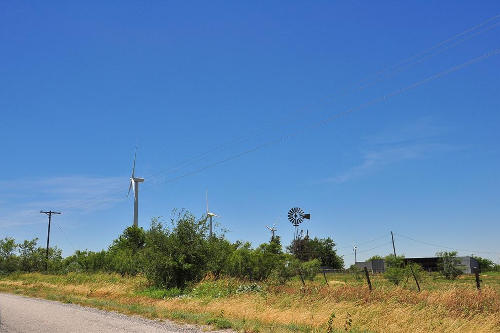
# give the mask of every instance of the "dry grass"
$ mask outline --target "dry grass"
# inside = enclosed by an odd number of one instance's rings
[[[77,303],[128,313],[136,313],[149,317],[168,318],[193,322],[229,326],[242,331],[270,331],[274,332],[303,331],[325,332],[328,319],[334,313],[333,327],[342,332],[351,318],[353,331],[394,332],[500,332],[500,295],[495,282],[500,275],[493,276],[491,286],[486,285],[481,291],[475,290],[473,284],[467,284],[457,281],[452,283],[432,280],[423,285],[429,287],[420,293],[401,287],[393,287],[374,277],[375,290],[370,292],[367,287],[346,276],[338,276],[327,287],[318,280],[304,288],[296,281],[284,286],[265,286],[262,292],[235,293],[235,285],[242,282],[233,280],[205,281],[195,287],[199,290],[228,290],[228,292],[208,295],[193,292],[185,297],[158,299],[150,297],[144,291],[148,287],[143,277],[128,278],[110,274],[71,274],[59,276],[36,274],[24,274],[0,278],[0,290]]]

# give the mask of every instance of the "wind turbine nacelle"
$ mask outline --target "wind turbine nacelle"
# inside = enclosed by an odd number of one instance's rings
[[[207,216],[216,217],[218,216],[214,213],[209,212],[208,211]]]
[[[140,182],[144,182],[144,178],[138,178],[134,177],[133,179],[132,177],[133,182],[140,183]]]

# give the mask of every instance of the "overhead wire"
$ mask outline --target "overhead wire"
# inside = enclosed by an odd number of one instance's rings
[[[344,246],[340,247],[337,247],[337,249],[342,249],[351,248],[351,249],[355,246],[359,246],[368,244],[386,237],[390,237],[389,236],[388,234],[384,234],[372,239],[371,239],[367,241],[359,242],[354,243],[353,245]]]
[[[376,73],[375,75],[378,76],[382,74],[387,71],[391,71],[398,67],[403,65],[411,60],[422,56],[434,50],[439,48],[444,45],[480,28],[486,25],[491,22],[500,19],[500,14],[495,14],[497,15],[492,16],[476,25],[452,36],[440,42],[429,48],[419,52],[414,55],[407,58],[403,60],[392,66],[390,66]],[[488,27],[485,31],[489,31]],[[494,26],[498,25],[497,22]]]
[[[53,222],[53,224],[55,224],[61,232],[66,238],[66,240],[69,244],[73,250],[75,254],[77,250],[76,249],[66,233],[62,228],[58,222],[56,223]]]
[[[361,254],[369,252],[376,249],[381,248],[385,246],[390,246],[388,245],[393,244],[389,241],[390,242],[387,242],[380,244],[368,249],[359,251],[360,250],[356,251],[356,254]],[[351,255],[354,256],[354,253],[349,253],[344,255],[349,256]]]
[[[398,68],[381,77],[388,78],[400,72],[424,61],[440,54],[478,35],[493,29],[499,26],[500,22],[498,22],[486,28],[464,38],[452,44],[448,45],[443,48],[437,50],[433,53],[428,54],[423,56],[417,60],[408,64],[402,67],[402,65]],[[375,84],[383,79],[379,79],[375,80],[369,84],[362,86],[361,90],[374,85]]]
[[[418,240],[409,236],[404,235],[399,233],[393,233],[396,235],[407,239],[415,242],[434,247],[442,249],[447,249],[457,251],[461,251],[471,253],[491,254],[500,255],[500,252],[484,251],[472,251],[468,249],[465,249],[455,248],[447,246],[435,244],[424,241]]]
[[[377,72],[374,77],[378,77],[385,73],[399,72],[426,59],[428,59],[471,38],[494,28],[500,24],[500,21],[470,36],[464,38],[450,45],[446,45],[446,44],[456,40],[500,18],[500,13],[478,24],[446,39],[429,48],[403,60],[394,65]],[[203,160],[213,153],[223,149],[232,144],[244,141],[250,138],[254,138],[255,134],[248,136],[243,136],[218,145],[212,149],[196,155],[181,162],[174,167],[152,174],[155,175],[176,173],[186,167]],[[385,78],[377,78],[370,84],[366,85],[361,85],[353,90],[362,90],[374,84],[383,80]],[[305,108],[301,108],[292,113],[294,114],[308,110]],[[366,78],[359,81],[360,84],[366,81],[370,82],[370,78]],[[429,54],[429,53],[442,47],[445,46],[444,48],[433,54]],[[327,97],[328,100],[336,95],[334,94]]]
[[[304,126],[292,134],[284,135],[235,154],[228,157],[192,171],[183,174],[179,176],[168,179],[164,182],[170,183],[192,175],[196,174],[213,167],[230,161],[272,145],[280,143],[295,137],[301,134],[306,130],[308,130],[322,126],[336,119],[356,111],[381,102],[410,90],[414,89],[424,84],[446,75],[450,74],[454,72],[490,57],[494,56],[500,53],[500,49],[495,49],[491,51],[460,64],[422,79],[402,88],[393,91],[387,94],[370,100],[357,106],[344,111],[333,114],[326,118],[309,126]]]

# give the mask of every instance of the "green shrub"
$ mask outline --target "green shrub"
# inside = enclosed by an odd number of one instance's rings
[[[309,261],[313,259],[318,259],[321,266],[330,267],[336,269],[340,269],[344,268],[344,259],[336,253],[335,247],[336,245],[330,237],[321,239],[317,238],[312,239],[307,236],[306,237],[292,241],[292,244],[286,249],[301,261]]]
[[[207,226],[205,220],[196,221],[193,215],[186,212],[181,212],[172,219],[172,229],[164,227],[157,219],[153,220],[151,228],[146,235],[146,242],[145,255],[147,259],[144,270],[147,278],[154,285],[158,287],[170,288],[174,287],[185,288],[188,283],[200,281],[207,272],[207,268],[209,249],[207,238]]]
[[[271,282],[275,282],[279,284],[284,284],[290,280],[297,275],[300,265],[300,261],[291,255],[284,255],[283,257],[284,259],[278,263],[272,272],[270,278]]]
[[[399,256],[389,255],[384,258],[386,267],[384,274],[384,278],[398,286],[404,279],[408,277],[408,273],[404,266],[404,256]]]
[[[463,267],[460,261],[456,256],[457,254],[456,250],[451,252],[439,252],[435,254],[439,257],[439,268],[442,275],[447,279],[455,279],[463,273]]]
[[[478,261],[480,270],[483,272],[494,271],[495,267],[495,263],[491,260],[489,259],[476,256],[472,256],[472,258],[476,259]]]
[[[301,264],[300,268],[304,279],[310,280],[310,281],[314,280],[315,276],[320,272],[321,268],[321,263],[319,259],[314,259],[309,261],[308,261]]]
[[[6,238],[0,240],[0,273],[9,273],[17,271],[19,268],[19,262],[17,257],[15,253],[18,246],[13,238]]]

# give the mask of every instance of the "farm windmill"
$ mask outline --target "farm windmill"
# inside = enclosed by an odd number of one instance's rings
[[[289,210],[288,214],[288,218],[289,220],[295,228],[294,240],[295,238],[296,240],[299,236],[298,231],[298,226],[302,223],[304,219],[310,219],[310,214],[305,214],[303,210],[301,208],[295,207]]]
[[[208,191],[206,191],[206,214],[209,219],[209,236],[212,237],[213,233],[213,217],[217,217],[219,216],[214,213],[209,211],[208,196]]]
[[[129,187],[127,197],[130,195],[130,192],[133,188],[134,194],[134,215],[133,226],[136,227],[138,226],[138,205],[139,187],[139,183],[144,182],[144,178],[136,177],[135,176],[136,155],[135,151],[132,173],[130,179]]]

